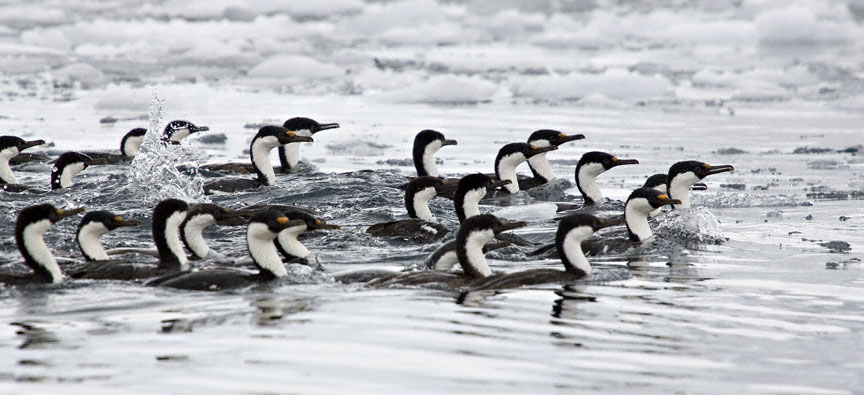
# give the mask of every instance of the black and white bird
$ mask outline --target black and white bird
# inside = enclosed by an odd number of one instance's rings
[[[271,281],[287,276],[288,272],[280,257],[274,242],[280,232],[287,228],[302,224],[303,220],[291,220],[276,210],[261,210],[252,215],[247,226],[246,237],[247,248],[254,264],[257,268],[257,273],[233,268],[216,268],[182,272],[165,276],[149,281],[146,285],[192,290],[215,291],[240,288],[259,283]]]
[[[431,283],[441,286],[452,288],[462,287],[468,285],[472,282],[493,275],[485,256],[486,248],[495,235],[508,230],[526,226],[526,222],[505,222],[490,214],[484,214],[471,217],[465,220],[458,230],[456,240],[456,257],[464,272],[444,272],[437,270],[425,270],[410,272],[395,273],[379,277],[367,283],[366,285],[384,287],[398,285],[427,285]],[[444,263],[435,262],[432,266],[444,267]]]
[[[94,159],[84,154],[77,152],[67,152],[60,155],[53,165],[51,173],[51,190],[71,187],[73,183],[72,179],[82,171],[92,165],[98,165],[107,163],[106,159]]]
[[[152,236],[158,252],[159,259],[158,263],[108,260],[98,260],[87,263],[70,271],[70,277],[89,279],[125,280],[134,280],[145,279],[171,273],[181,272],[189,269],[188,258],[184,250],[180,235],[180,226],[186,218],[189,207],[184,201],[177,199],[167,199],[160,202],[154,207],[151,221],[151,227]]]
[[[450,180],[429,176],[422,176],[410,181],[405,192],[405,205],[410,219],[400,220],[376,224],[367,228],[366,233],[381,237],[398,237],[402,239],[420,243],[426,243],[438,240],[448,232],[447,228],[435,222],[436,220],[429,207],[429,200],[439,194],[455,188],[456,184]]]
[[[578,213],[563,218],[559,223],[555,238],[555,246],[565,270],[538,268],[515,272],[492,275],[471,283],[469,287],[473,290],[503,289],[542,284],[568,282],[578,280],[590,275],[592,270],[591,265],[582,249],[582,244],[587,240],[598,230],[615,224],[615,222],[608,222],[589,214]]]
[[[505,185],[503,189],[510,193],[516,193],[520,191],[520,186],[516,171],[517,166],[533,157],[533,156],[559,149],[554,145],[544,147],[540,147],[525,143],[511,143],[502,147],[497,154],[495,161],[495,174],[498,179],[503,180],[511,180],[510,184]]]
[[[168,123],[164,129],[161,138],[163,142],[176,145],[181,141],[195,133],[201,132],[209,130],[209,127],[205,126],[197,126],[190,122],[183,120],[176,120]]]
[[[122,138],[120,144],[120,153],[93,151],[81,152],[94,159],[104,159],[109,164],[113,164],[128,163],[132,161],[139,152],[147,131],[147,129],[141,128],[134,128],[127,132]]]
[[[101,237],[111,231],[121,227],[139,226],[142,222],[135,220],[127,220],[118,215],[108,211],[101,210],[86,213],[79,224],[76,234],[76,241],[82,254],[86,261],[97,261],[110,260],[109,256],[102,244]]]
[[[620,159],[615,156],[604,152],[593,151],[583,154],[577,165],[575,171],[575,180],[578,188],[583,198],[583,204],[573,203],[558,203],[558,212],[562,211],[578,209],[603,203],[605,199],[596,181],[597,176],[615,167],[624,165],[639,164],[638,160],[634,159]]]
[[[295,117],[285,121],[283,127],[299,136],[307,137],[311,137],[320,131],[338,128],[341,126],[337,123],[328,123],[322,124],[312,119],[303,117]],[[288,173],[296,170],[300,160],[300,142],[286,144],[278,147],[278,154],[281,166],[281,172]]]
[[[496,188],[505,186],[511,183],[511,180],[496,180],[487,175],[479,173],[467,175],[458,180],[454,197],[454,203],[455,211],[460,222],[463,222],[466,218],[480,214],[479,207],[479,202],[486,196],[488,191]]]
[[[520,180],[520,189],[528,189],[534,186],[544,184],[556,178],[547,158],[545,153],[541,153],[532,156],[527,160],[534,177],[531,179],[526,179]],[[584,135],[578,134],[569,135],[556,130],[544,129],[533,132],[529,137],[527,143],[540,148],[551,146],[559,146],[568,142],[584,139]]]
[[[297,223],[284,229],[279,233],[275,242],[277,249],[284,258],[284,262],[310,264],[309,259],[311,252],[299,241],[298,237],[307,231],[322,230],[337,230],[341,228],[337,225],[333,224],[329,224],[323,219],[306,210],[292,207],[278,210],[284,215],[293,220],[301,220],[303,223]]]
[[[415,137],[413,145],[412,154],[413,162],[416,169],[418,177],[429,176],[438,177],[439,175],[434,154],[444,146],[457,145],[457,141],[446,139],[442,133],[434,130],[426,129],[418,133]]]
[[[23,151],[29,148],[44,144],[45,140],[35,140],[27,141],[15,136],[0,136],[0,186],[15,184],[17,183],[17,179],[11,169],[10,164],[10,160],[18,156]]]
[[[215,204],[203,203],[190,205],[186,218],[181,225],[180,230],[181,239],[186,248],[192,252],[192,259],[204,259],[211,255],[212,251],[204,238],[203,233],[204,229],[212,225],[220,224],[223,225],[243,224],[231,221],[240,217],[252,215],[250,211],[233,211]]]
[[[27,207],[21,210],[17,217],[15,229],[15,239],[17,247],[25,262],[32,270],[32,274],[25,275],[5,274],[0,275],[0,283],[11,285],[19,285],[35,283],[60,283],[65,279],[61,269],[52,253],[45,243],[44,235],[51,227],[55,223],[63,219],[83,212],[84,208],[78,208],[65,210],[59,209],[48,203],[44,203]]]
[[[663,194],[667,194],[667,174],[658,173],[651,176],[646,180],[642,187],[647,188],[652,188]],[[706,184],[697,181],[691,188],[691,190],[707,190],[708,188]],[[656,208],[649,216],[649,218],[654,218],[661,213],[661,208]]]
[[[263,186],[271,186],[276,184],[276,175],[269,157],[272,149],[285,144],[303,142],[312,142],[313,138],[306,136],[300,136],[295,132],[279,126],[264,126],[257,132],[250,145],[250,159],[257,175],[257,179],[224,178],[205,184],[204,189],[206,194],[210,194],[215,191],[230,192],[256,188]],[[208,170],[230,170],[238,164],[207,165]]]
[[[707,176],[735,170],[732,165],[726,165],[712,166],[706,163],[698,161],[682,161],[674,164],[670,167],[667,177],[667,190],[670,198],[680,200],[680,202],[672,206],[676,209],[689,209],[691,206],[689,192],[695,184]]]

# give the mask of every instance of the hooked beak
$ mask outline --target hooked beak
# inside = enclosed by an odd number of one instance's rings
[[[341,126],[337,123],[329,123],[327,124],[319,124],[319,126],[316,132],[319,131],[338,128]]]
[[[276,220],[277,224],[277,231],[281,231],[288,228],[292,227],[301,226],[305,225],[305,221],[300,219],[290,220],[286,217],[282,216],[284,217],[280,217]]]
[[[106,158],[92,158],[92,159],[85,161],[85,164],[89,166],[90,165],[103,165],[108,164],[108,162]]]
[[[455,190],[457,187],[457,182],[453,180],[444,179],[441,183],[435,186],[436,193],[438,193],[438,194],[447,192]]]
[[[137,220],[121,220],[123,221],[116,222],[114,223],[115,227],[123,227],[140,226],[141,222]]]
[[[279,138],[281,144],[285,144],[305,142],[314,142],[313,138],[308,136],[301,136],[289,130],[286,134]]]
[[[319,219],[320,220],[316,220],[311,229],[333,230],[337,230],[341,229],[340,226],[333,224],[328,224],[324,221]]]
[[[23,144],[19,150],[19,152],[32,147],[45,144],[44,140],[38,139],[40,140],[27,141]]]
[[[489,252],[498,249],[507,247],[511,245],[511,243],[509,242],[505,242],[501,241],[503,242],[492,242],[488,243],[483,247],[483,251],[485,252]]]
[[[707,184],[701,183],[702,182],[698,182],[694,184],[693,184],[690,189],[696,191],[698,191],[707,190],[708,188]]]
[[[205,126],[194,126],[189,128],[191,133],[197,132],[208,131],[209,129],[209,127]]]
[[[626,218],[624,214],[613,217],[607,218],[600,218],[601,222],[601,225],[595,229],[595,231],[601,229],[613,226],[624,225],[626,222]]]
[[[667,197],[665,196],[667,195],[661,195],[653,201],[653,202],[659,206],[668,205],[678,205],[682,202],[678,199],[671,199]]]
[[[457,145],[457,141],[455,140],[445,140],[442,142],[442,146],[455,145]]]
[[[730,165],[721,165],[719,166],[711,166],[707,167],[703,173],[703,177],[710,175],[717,174],[725,172],[733,171],[734,167]]]
[[[499,233],[518,228],[527,226],[527,223],[524,221],[518,221],[514,222],[508,222],[504,223],[497,229],[495,233]]]
[[[531,150],[528,155],[529,158],[538,154],[546,152],[553,151],[558,149],[558,147],[554,145],[549,145],[551,146],[543,147],[536,147]]]
[[[58,217],[58,221],[65,218],[76,215],[85,211],[85,208],[81,207],[82,208],[76,208],[65,210],[61,209],[57,209],[56,213]]]
[[[635,159],[619,159],[616,161],[612,162],[612,166],[610,167],[615,167],[623,165],[626,165],[639,164],[639,161]]]
[[[559,141],[558,145],[559,145],[572,141],[584,139],[586,137],[582,134],[575,134],[573,135],[569,135],[562,137],[558,139]]]
[[[510,184],[512,183],[512,181],[508,179],[503,179],[505,180],[501,180],[493,181],[492,185],[492,188],[495,188]]]
[[[224,226],[237,226],[242,225],[246,222],[244,221],[249,219],[254,212],[251,210],[239,210],[235,211],[230,211],[223,213],[219,214],[216,219],[217,224]]]

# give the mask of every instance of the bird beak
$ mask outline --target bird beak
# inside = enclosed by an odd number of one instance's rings
[[[554,145],[550,145],[552,146],[542,147],[535,147],[529,152],[528,157],[531,157],[538,154],[546,152],[553,151],[558,149],[558,147]]]
[[[123,227],[140,226],[141,222],[137,220],[120,220],[122,221],[115,222],[115,226],[118,227]]]
[[[507,247],[511,245],[511,243],[507,242],[491,242],[486,244],[483,248],[484,253],[485,252],[489,252],[494,250],[503,248]]]
[[[654,202],[658,203],[660,206],[665,205],[676,205],[681,204],[681,201],[677,199],[672,199],[668,198],[668,196],[664,194],[659,194]]]
[[[317,131],[339,128],[341,126],[337,123],[329,123],[327,124],[319,124],[318,130]]]
[[[40,140],[27,141],[23,144],[19,150],[19,152],[32,147],[45,144],[44,140],[38,139]]]
[[[565,143],[572,141],[584,139],[586,137],[582,134],[576,134],[572,135],[567,135],[563,137],[559,138],[559,145]]]
[[[613,226],[624,225],[626,222],[626,218],[624,214],[613,217],[607,218],[601,218],[601,226],[595,229],[595,231],[601,229]]]
[[[107,159],[103,158],[93,158],[91,159],[86,161],[85,164],[89,166],[90,165],[103,165],[108,164],[108,163]]]
[[[697,182],[691,186],[691,190],[698,191],[707,190],[708,188],[707,184],[701,183],[702,182]]]
[[[209,131],[209,127],[205,126],[192,126],[194,127],[190,127],[190,132],[194,133],[195,132]]]
[[[455,140],[445,140],[442,142],[442,146],[455,145],[457,145],[457,141]]]
[[[507,222],[502,224],[499,229],[496,233],[499,233],[518,228],[527,226],[527,223],[523,221],[518,221],[514,222]]]
[[[239,226],[245,224],[249,217],[253,214],[253,210],[239,210],[235,211],[229,211],[225,213],[220,214],[216,219],[218,225],[223,226]]]
[[[288,228],[293,227],[305,225],[305,221],[301,220],[302,219],[289,220],[288,217],[283,216],[276,219],[278,232]]]
[[[457,186],[457,182],[453,180],[444,179],[441,183],[435,186],[436,192],[437,193],[449,192],[450,191],[455,190]]]
[[[61,219],[76,215],[85,211],[86,210],[82,207],[83,208],[77,208],[65,210],[61,209],[57,209],[56,213],[58,217],[58,221]]]
[[[512,183],[512,181],[508,179],[503,179],[505,180],[501,180],[493,181],[492,185],[492,188],[495,188],[510,184]]]
[[[324,221],[319,219],[317,219],[311,229],[320,229],[333,230],[337,230],[341,229],[340,226],[333,224],[328,224]]]
[[[308,136],[301,136],[292,131],[288,131],[286,134],[279,138],[280,143],[284,144],[304,142],[314,142],[313,138]]]
[[[719,166],[709,166],[705,169],[703,178],[705,176],[726,172],[733,171],[734,167],[730,165],[721,165]]]
[[[618,159],[617,158],[613,159],[612,167],[615,167],[623,165],[626,165],[639,164],[638,160],[634,159]]]

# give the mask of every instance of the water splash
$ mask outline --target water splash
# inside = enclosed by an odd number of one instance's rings
[[[196,154],[184,143],[177,145],[164,144],[161,140],[162,110],[162,101],[154,90],[153,97],[149,109],[149,127],[139,152],[131,164],[127,189],[131,189],[147,203],[151,205],[168,198],[176,198],[181,200],[198,202],[207,201],[203,192],[204,179],[198,171],[199,165]]]
[[[725,243],[726,239],[722,232],[719,220],[708,209],[701,207],[685,210],[674,210],[661,217],[660,222],[656,228],[656,233],[662,238],[671,240],[673,239],[686,247],[691,248],[703,244],[720,244]]]

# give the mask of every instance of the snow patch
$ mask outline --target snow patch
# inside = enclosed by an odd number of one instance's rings
[[[345,74],[343,69],[339,67],[321,62],[315,59],[309,57],[297,55],[284,55],[270,58],[262,62],[250,69],[247,73],[249,77],[260,78],[301,79],[299,80],[336,78]]]
[[[599,94],[612,99],[621,99],[634,100],[667,96],[672,93],[673,87],[671,80],[658,74],[649,76],[619,68],[611,68],[600,74],[593,74],[573,73],[561,76],[557,75],[532,77],[523,79],[513,84],[513,91],[515,96],[530,97],[543,100],[574,100],[593,94]]]
[[[468,77],[449,75],[442,76],[434,76],[423,82],[389,92],[383,95],[393,101],[420,103],[474,103],[490,100],[498,89],[494,83],[478,77]]]

